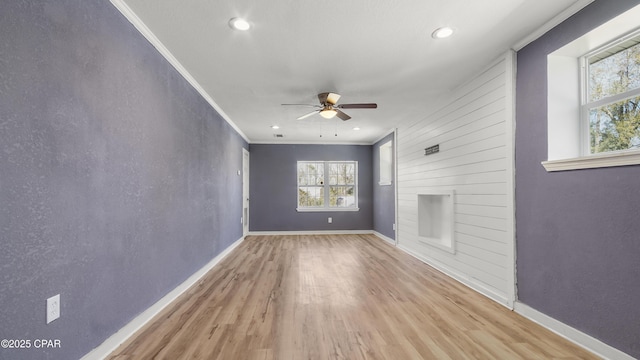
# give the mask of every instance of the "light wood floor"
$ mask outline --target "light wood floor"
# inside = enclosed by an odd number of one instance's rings
[[[349,359],[591,359],[596,357],[550,332],[469,289],[372,235],[317,236],[250,236],[199,282],[113,353],[109,359]]]

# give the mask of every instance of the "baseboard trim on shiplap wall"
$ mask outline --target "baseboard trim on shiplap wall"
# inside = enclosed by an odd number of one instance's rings
[[[244,239],[244,237],[236,241],[219,254],[203,267],[170,292],[123,327],[90,352],[83,356],[81,360],[97,360],[104,359],[151,320],[167,306],[169,305],[196,283],[216,265],[240,244]]]
[[[510,310],[514,310],[513,309],[506,295],[495,292],[482,285],[477,281],[475,281],[464,274],[459,272],[452,268],[433,259],[428,258],[410,248],[399,243],[397,247],[401,250],[423,262],[438,271],[457,281],[475,291],[483,295],[499,304],[504,306]]]
[[[514,308],[515,312],[546,328],[560,336],[587,350],[604,359],[619,360],[634,360],[635,358],[597,339],[578,330],[520,302],[516,302]]]

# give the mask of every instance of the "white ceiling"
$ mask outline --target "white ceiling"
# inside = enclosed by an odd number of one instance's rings
[[[565,18],[590,2],[583,0],[332,0],[317,1],[301,0],[258,1],[254,0],[111,0],[126,4],[226,115],[252,143],[371,143],[387,133],[400,122],[422,118],[429,114],[438,96],[460,85],[506,51],[529,37],[553,19]],[[302,121],[295,118],[314,109],[304,107],[283,107],[282,103],[318,104],[318,92],[335,92],[343,95],[339,103],[376,102],[379,109],[356,109],[344,110],[353,118],[345,122],[338,119],[325,120],[317,114]],[[231,17],[245,17],[253,27],[247,32],[234,31],[227,25]],[[442,40],[431,39],[431,33],[442,25],[456,28],[455,36]],[[281,126],[277,131],[270,128],[275,124]],[[283,134],[284,138],[275,138],[274,133]]]

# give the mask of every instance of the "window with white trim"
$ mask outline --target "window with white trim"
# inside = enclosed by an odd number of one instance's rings
[[[588,137],[583,143],[589,146],[585,150],[586,154],[591,154],[640,148],[640,33],[635,33],[630,36],[623,37],[583,57],[582,61],[584,72],[582,78],[583,99],[581,107],[581,115],[583,127],[583,134]]]
[[[392,185],[393,163],[393,156],[392,141],[390,140],[383,144],[379,148],[379,185]]]
[[[358,165],[357,161],[297,161],[297,167],[298,211],[354,211],[358,210],[358,206],[357,171]]]
[[[640,126],[639,122],[640,82],[638,58],[640,33],[637,20],[640,16],[639,4],[549,54],[547,60],[547,160],[541,163],[548,172],[618,166],[640,165]]]

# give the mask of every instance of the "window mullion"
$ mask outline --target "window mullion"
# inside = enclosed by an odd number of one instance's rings
[[[330,168],[330,163],[326,161],[324,163],[324,201],[325,199],[324,206],[326,208],[330,208],[330,186],[329,182],[330,176],[329,172]]]

